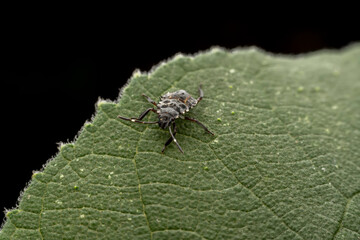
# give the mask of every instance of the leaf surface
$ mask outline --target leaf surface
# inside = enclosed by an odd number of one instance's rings
[[[254,48],[231,51],[215,49],[191,57],[179,55],[156,68],[149,74],[135,73],[118,102],[99,101],[93,121],[85,124],[75,142],[63,145],[56,157],[47,163],[43,170],[34,174],[16,209],[10,210],[0,233],[0,239],[359,239],[360,232],[360,44],[355,44],[339,51],[323,51],[296,57],[270,55]],[[162,155],[161,150],[170,134],[155,125],[144,125],[120,120],[117,116],[135,117],[151,105],[141,96],[142,92],[155,100],[166,92],[184,89],[196,98],[200,82],[206,95],[198,106],[190,111],[188,116],[198,119],[216,135],[207,134],[197,123],[178,119],[176,137],[185,153],[181,154],[173,142]],[[156,121],[157,116],[151,111],[144,121]]]

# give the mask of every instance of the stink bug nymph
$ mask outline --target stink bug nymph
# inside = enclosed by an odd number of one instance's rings
[[[121,116],[117,116],[121,119],[134,122],[146,124],[157,124],[163,129],[168,128],[171,136],[166,142],[162,150],[162,154],[166,148],[173,140],[182,154],[184,152],[175,138],[176,132],[176,128],[175,119],[179,118],[195,122],[203,128],[207,132],[213,135],[215,135],[206,128],[202,123],[195,119],[183,115],[197,105],[202,99],[204,95],[200,84],[199,89],[199,96],[196,100],[188,93],[184,90],[179,90],[174,92],[168,93],[160,97],[160,101],[158,104],[149,97],[144,94],[142,94],[146,99],[149,103],[153,104],[157,108],[149,108],[142,112],[138,118],[128,118]],[[158,121],[150,122],[140,121],[151,111],[158,114]]]

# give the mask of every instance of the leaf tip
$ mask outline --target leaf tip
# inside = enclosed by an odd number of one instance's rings
[[[177,53],[174,57],[173,59],[175,60],[180,59],[186,57],[185,55],[181,53]]]
[[[102,99],[99,99],[96,104],[97,107],[100,108],[102,108],[100,107],[107,103],[107,101]]]
[[[211,47],[211,48],[209,52],[212,53],[217,53],[222,52],[225,50],[219,46],[215,46]]]
[[[32,175],[33,180],[35,178],[40,174],[41,174],[41,172],[35,171]]]
[[[133,73],[132,72],[132,77],[130,78],[136,78],[141,76],[144,75],[139,69],[135,69]]]
[[[68,149],[69,148],[74,148],[75,146],[74,144],[70,143],[66,143],[60,142],[59,146],[59,150],[62,151],[64,151]]]
[[[13,209],[15,210],[10,210],[6,212],[6,217],[9,218],[10,218],[23,211],[19,209]]]
[[[96,126],[91,122],[87,121],[86,123],[85,121],[84,127],[86,130],[92,133],[96,131]]]

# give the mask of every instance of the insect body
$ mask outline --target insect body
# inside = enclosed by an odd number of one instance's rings
[[[175,138],[176,132],[176,128],[175,119],[180,118],[191,121],[195,122],[205,129],[204,130],[213,135],[215,135],[205,127],[202,123],[195,119],[190,118],[183,115],[187,112],[194,107],[202,100],[203,96],[203,92],[200,84],[199,89],[199,96],[196,100],[188,93],[184,90],[179,90],[175,92],[168,93],[160,97],[160,101],[161,102],[157,103],[147,96],[142,94],[147,100],[157,108],[149,108],[144,111],[138,118],[129,118],[118,116],[119,118],[124,120],[146,124],[157,124],[163,129],[168,128],[171,136],[167,141],[163,147],[162,152],[164,152],[165,148],[173,141],[175,142],[179,150],[183,153],[183,151],[179,144]],[[158,114],[158,121],[151,122],[141,121],[150,111],[154,112]]]

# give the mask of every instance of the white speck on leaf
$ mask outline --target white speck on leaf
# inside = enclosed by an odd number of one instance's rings
[[[304,122],[309,122],[309,117],[307,116],[305,116],[304,120],[306,121]]]
[[[339,76],[340,72],[339,70],[335,69],[333,72],[333,73],[335,76]]]

